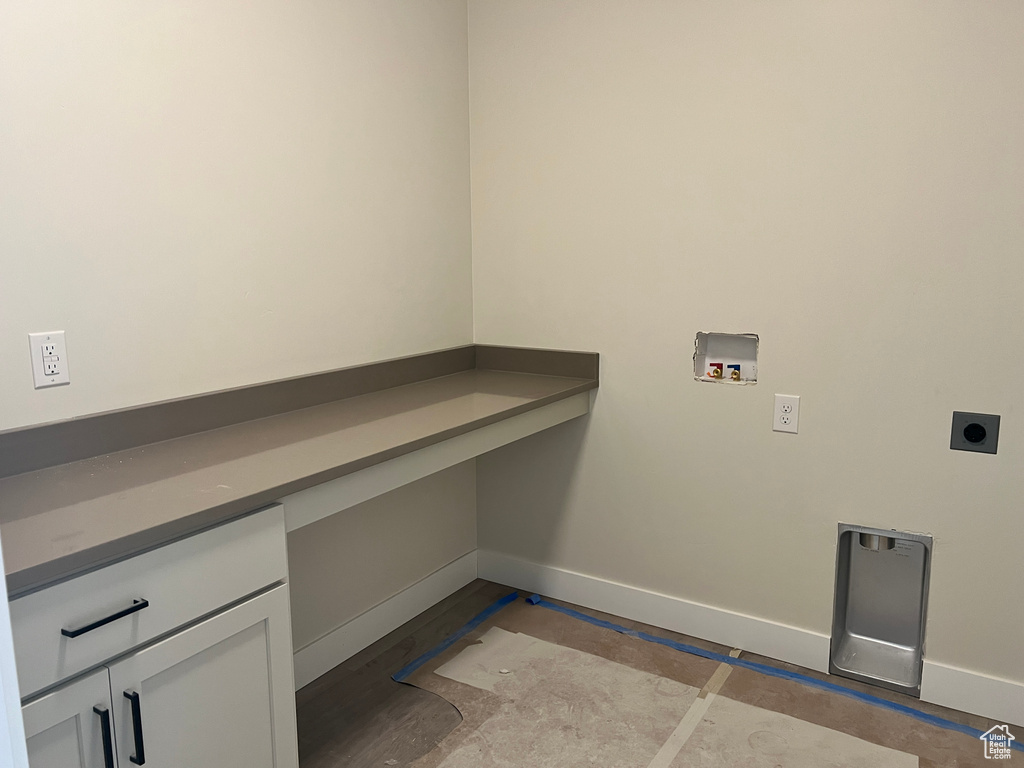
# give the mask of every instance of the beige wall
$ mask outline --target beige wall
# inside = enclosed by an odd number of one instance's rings
[[[602,353],[602,385],[589,424],[568,424],[503,449],[477,461],[480,547],[826,633],[830,631],[836,521],[932,533],[935,539],[927,655],[933,660],[1024,682],[1020,612],[1011,606],[1024,589],[1020,555],[1022,467],[1020,330],[1024,327],[1024,6],[1017,2],[669,2],[472,0],[469,8],[475,327],[478,342],[588,349]],[[760,381],[750,388],[692,381],[693,336],[699,331],[756,332],[761,336]],[[949,451],[950,415],[955,408],[1003,415],[998,457]],[[796,437],[770,431],[775,392],[802,395],[801,432]]]
[[[0,421],[3,429],[468,343],[472,340],[469,198],[466,8],[464,0],[364,0],[255,3],[234,0],[139,3],[111,0],[70,3],[46,0],[0,7]],[[27,333],[65,329],[72,385],[36,392],[32,386]]]
[[[141,3],[112,0],[67,3],[48,1],[0,5],[0,424],[0,430],[472,342],[466,0],[363,0],[254,3],[232,0]],[[296,647],[300,647],[475,547],[475,472],[470,462],[290,535]],[[68,387],[33,391],[26,333],[65,329],[72,382]]]
[[[930,532],[936,539],[928,649],[934,660],[1023,681],[1019,613],[1008,607],[1024,587],[1015,538],[1024,488],[1016,397],[1024,366],[1016,348],[1022,320],[1024,177],[1024,10],[1018,2],[656,2],[471,0],[467,33],[466,2],[438,0],[272,3],[56,3],[51,0],[0,7],[0,429],[316,371],[471,341],[516,344],[598,350],[604,374],[594,414],[478,460],[482,547],[824,632],[829,630],[836,521]],[[748,389],[696,384],[690,379],[693,336],[698,330],[760,333],[762,381]],[[39,392],[32,390],[26,333],[65,328],[73,384]],[[948,451],[949,414],[955,408],[1001,413],[1005,430],[996,458]],[[379,515],[449,531],[465,522],[452,506],[387,497]],[[296,634],[306,641],[387,596],[373,588],[320,619],[314,592]],[[769,429],[774,391],[803,396],[801,435],[777,435]],[[329,556],[346,531],[320,541],[321,579],[352,579],[349,561]],[[440,540],[430,557],[393,584],[424,576],[451,553]],[[433,500],[464,492],[470,479],[443,476]],[[473,259],[470,255],[469,130],[472,134]],[[368,552],[384,552],[388,538],[378,531]]]
[[[301,649],[458,558],[476,549],[476,501],[475,468],[472,459],[291,532],[288,536],[289,568],[294,648]]]

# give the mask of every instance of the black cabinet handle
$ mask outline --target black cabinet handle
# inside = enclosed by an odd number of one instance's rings
[[[140,766],[145,765],[145,753],[142,722],[141,715],[140,696],[136,691],[126,690],[123,695],[131,702],[131,708],[135,750],[135,754],[130,755],[129,759],[133,763]]]
[[[94,706],[93,710],[100,718],[100,720],[105,768],[115,768],[113,750],[111,724],[110,712],[106,707],[100,706]]]
[[[60,633],[67,638],[74,638],[103,626],[117,620],[140,611],[149,606],[149,602],[144,599],[134,599],[132,605],[113,614],[81,627],[72,629],[63,628]]]

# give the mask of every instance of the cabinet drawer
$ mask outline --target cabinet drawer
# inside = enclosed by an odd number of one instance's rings
[[[75,674],[113,658],[287,577],[286,542],[282,506],[276,506],[11,601],[10,610],[21,694],[24,698]],[[135,611],[92,629],[87,628],[131,608]],[[88,629],[72,638],[61,630],[73,633]]]

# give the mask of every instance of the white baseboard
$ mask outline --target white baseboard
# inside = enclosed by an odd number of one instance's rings
[[[983,716],[990,719],[1024,728],[1024,683],[1006,680],[942,664],[925,659],[922,677],[921,700]]]
[[[295,653],[295,689],[304,686],[478,577],[626,618],[806,667],[821,672],[828,672],[829,639],[827,635],[654,592],[481,549],[470,552]],[[921,700],[1024,727],[1024,684],[950,666],[925,659],[921,693]]]
[[[479,550],[478,577],[605,612],[820,671],[827,672],[829,655],[829,636],[814,632],[586,575],[503,555],[492,551]]]
[[[478,553],[478,573],[481,578],[718,643],[798,665],[821,672],[828,672],[830,638],[826,635],[642,589],[481,549]],[[932,662],[925,659],[921,695],[922,700],[1007,723],[1024,727],[1024,684]]]
[[[357,653],[477,578],[477,551],[474,550],[443,567],[416,583],[299,650],[294,653],[295,685],[297,690]]]

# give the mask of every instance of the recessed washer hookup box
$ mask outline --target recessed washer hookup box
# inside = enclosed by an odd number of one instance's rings
[[[694,364],[694,378],[699,381],[732,383],[737,384],[754,384],[757,380],[757,357],[759,338],[753,334],[705,333],[698,332],[695,341]]]

